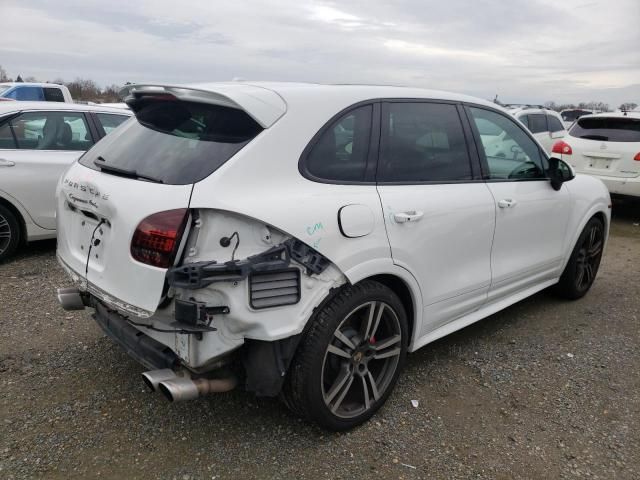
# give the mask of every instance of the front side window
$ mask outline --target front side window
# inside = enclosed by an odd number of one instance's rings
[[[578,119],[570,129],[569,134],[574,137],[601,141],[622,142],[640,142],[640,119],[628,117],[587,117]]]
[[[389,103],[388,112],[383,120],[383,141],[378,169],[377,180],[381,182],[446,182],[471,180],[473,176],[462,124],[455,105],[420,102],[413,102]],[[483,126],[488,138],[497,132],[488,123]]]
[[[6,122],[0,126],[0,149],[17,149],[15,142],[11,129],[9,122]]]
[[[93,144],[86,121],[82,113],[68,112],[26,112],[11,120],[11,125],[17,141],[19,149],[44,150],[58,150],[81,151],[86,150]]]
[[[555,132],[564,130],[564,127],[561,122],[557,117],[548,114],[547,119],[550,133],[551,132]]]
[[[372,105],[366,105],[350,111],[336,120],[324,131],[307,156],[305,162],[305,168],[310,175],[320,179],[334,181],[364,181],[369,149],[371,131]]]
[[[6,97],[21,101],[40,101],[44,100],[43,92],[41,87],[18,86],[7,94]]]
[[[485,178],[489,179],[510,180],[516,180],[545,178],[544,160],[537,145],[514,120],[496,112],[480,108],[470,107],[469,111],[477,128],[489,122],[501,133],[496,137],[488,137],[480,134],[480,138],[486,158],[486,171]]]
[[[108,134],[116,128],[130,117],[125,115],[109,114],[101,113],[97,113],[96,115],[105,133]]]
[[[528,126],[529,130],[533,133],[539,133],[548,131],[547,128],[546,116],[543,114],[529,114]]]

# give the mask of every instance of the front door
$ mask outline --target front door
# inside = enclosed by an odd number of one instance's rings
[[[477,178],[474,162],[477,158],[465,134],[459,108],[450,103],[414,102],[391,102],[383,104],[381,145],[377,176],[378,189],[394,263],[410,271],[418,281],[422,292],[424,311],[421,336],[448,322],[477,309],[485,302],[491,279],[490,256],[494,226],[495,208],[493,198],[485,183]]]
[[[571,199],[565,186],[556,192],[551,186],[546,173],[548,166],[547,158],[540,148],[518,123],[508,116],[488,109],[469,107],[468,111],[480,147],[481,159],[486,180],[496,205],[496,226],[491,257],[492,284],[488,300],[496,300],[541,282],[559,276],[563,260],[565,234],[571,206]],[[493,130],[500,130],[499,144],[486,142],[477,127],[485,128],[490,123]]]

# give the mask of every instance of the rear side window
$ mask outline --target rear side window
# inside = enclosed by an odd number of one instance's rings
[[[431,103],[402,103],[389,103],[387,114],[383,120],[383,128],[382,145],[377,180],[383,182],[442,182],[472,180],[472,174],[469,156],[460,118],[455,105]],[[493,128],[489,133],[495,133]]]
[[[564,126],[563,126],[561,121],[556,117],[551,115],[547,115],[548,126],[550,132],[555,132],[564,130]]]
[[[570,129],[569,134],[574,137],[603,141],[622,142],[640,142],[640,119],[625,117],[593,117],[589,118],[580,118]]]
[[[528,129],[529,127],[529,122],[528,115],[523,115],[517,118],[521,121],[519,122],[523,123]]]
[[[44,94],[44,98],[46,101],[59,102],[64,102],[65,100],[62,92],[60,88],[50,87],[43,87]]]
[[[105,133],[108,134],[116,128],[130,117],[125,115],[109,114],[101,113],[97,113],[96,115]]]
[[[15,117],[10,121],[19,149],[40,150],[57,150],[80,151],[86,150],[91,147],[93,143],[86,120],[83,113],[69,112],[28,112]]]
[[[546,116],[543,114],[529,114],[528,126],[529,130],[533,133],[539,133],[543,132],[548,131],[547,127]]]
[[[239,151],[262,131],[260,125],[242,110],[207,104],[169,100],[147,102],[136,114],[136,121],[128,122],[102,140],[79,162],[87,167],[98,170],[94,162],[98,157],[103,157],[105,165],[136,173],[141,176],[150,177],[167,184],[186,184],[198,182],[212,173]]]
[[[372,105],[360,107],[350,111],[333,122],[321,135],[310,151],[303,163],[303,167],[309,175],[318,179],[341,182],[364,181],[368,155],[371,131]]]

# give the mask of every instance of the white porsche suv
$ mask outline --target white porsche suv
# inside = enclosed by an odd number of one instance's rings
[[[246,389],[260,395],[279,396],[296,412],[330,429],[347,429],[368,419],[388,399],[408,353],[550,286],[571,300],[584,296],[594,281],[608,234],[611,198],[600,180],[578,176],[561,160],[550,158],[521,123],[493,104],[470,97],[434,91],[394,87],[290,84],[211,84],[183,86],[136,85],[126,101],[137,117],[99,143],[67,171],[58,186],[58,259],[77,286],[57,292],[65,309],[93,308],[101,329],[149,370],[143,374],[146,384],[174,402],[234,388],[239,374]],[[478,124],[500,131],[504,149],[479,133]],[[484,141],[490,141],[491,154],[485,152]]]

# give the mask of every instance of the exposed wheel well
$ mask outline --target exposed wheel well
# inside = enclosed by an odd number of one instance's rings
[[[20,228],[20,244],[25,244],[27,240],[27,232],[25,220],[19,211],[14,205],[4,198],[0,198],[0,204],[6,208],[13,213],[17,220],[19,224]]]
[[[407,314],[407,318],[409,325],[409,344],[411,343],[414,329],[415,319],[415,315],[413,298],[410,289],[402,279],[392,274],[381,274],[368,278],[368,280],[376,281],[386,286],[396,293],[400,299],[404,307]]]

